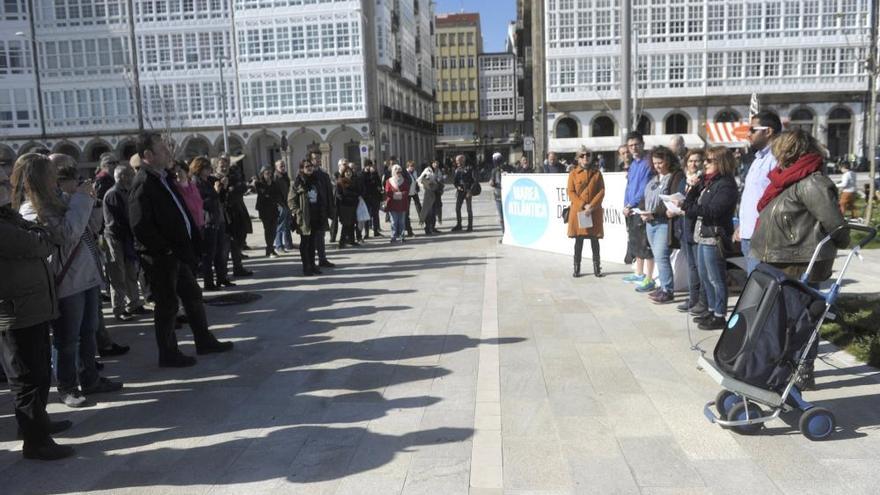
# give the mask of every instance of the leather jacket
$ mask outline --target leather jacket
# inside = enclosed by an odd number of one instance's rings
[[[845,224],[845,220],[838,207],[837,189],[834,183],[820,172],[815,172],[784,190],[780,195],[775,198],[760,212],[758,224],[752,237],[750,246],[751,256],[769,263],[808,263],[819,242],[830,232],[839,226]],[[833,242],[827,243],[819,253],[818,260],[832,260],[836,255],[836,250],[846,248],[849,244],[849,230],[843,230],[834,237]]]

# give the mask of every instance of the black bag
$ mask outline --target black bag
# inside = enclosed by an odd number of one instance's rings
[[[562,209],[562,217],[563,223],[567,224],[569,220],[570,210],[570,206],[567,206]]]
[[[481,194],[482,190],[481,186],[479,182],[474,182],[473,186],[471,187],[471,191],[470,191],[472,196],[478,196]]]
[[[779,392],[787,385],[803,353],[809,350],[804,348],[815,330],[825,309],[824,299],[798,281],[789,278],[781,271],[769,265],[761,264],[751,274],[719,340],[714,350],[714,358],[720,369],[733,378],[764,389]]]

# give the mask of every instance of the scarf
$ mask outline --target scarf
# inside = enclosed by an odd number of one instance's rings
[[[800,156],[791,166],[785,168],[777,167],[770,171],[767,176],[770,182],[758,203],[757,209],[760,213],[772,200],[782,193],[785,189],[821,169],[823,162],[822,156],[816,153],[811,153]]]
[[[398,177],[396,176],[390,177],[389,181],[392,187],[395,191],[399,191],[401,186],[405,181],[404,177],[402,175]]]

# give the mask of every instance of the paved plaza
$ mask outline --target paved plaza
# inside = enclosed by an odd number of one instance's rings
[[[133,347],[128,356],[106,360],[105,376],[126,382],[123,392],[100,397],[97,406],[76,411],[49,400],[53,419],[71,419],[76,425],[56,439],[77,448],[77,457],[51,463],[22,460],[8,388],[0,388],[0,494],[120,493],[239,494],[543,494],[876,494],[880,465],[880,380],[875,369],[858,365],[823,343],[817,368],[819,390],[806,397],[834,410],[840,429],[829,442],[810,442],[797,432],[797,415],[772,422],[759,436],[741,436],[708,423],[701,409],[719,390],[712,380],[695,366],[698,353],[690,349],[685,318],[670,305],[655,306],[623,281],[622,253],[604,252],[606,279],[572,278],[570,258],[501,245],[489,188],[475,203],[476,232],[415,238],[400,246],[372,239],[364,246],[329,253],[338,266],[314,278],[302,278],[298,255],[269,260],[252,251],[246,266],[256,273],[236,288],[263,296],[251,304],[207,308],[214,333],[235,343],[235,352],[201,357],[197,366],[185,369],[158,369],[151,319],[111,325],[112,336]],[[880,252],[870,250],[851,272],[854,281],[844,290],[876,293],[880,288]],[[694,342],[711,353],[717,333],[693,329]],[[452,227],[454,197],[446,194],[442,231]],[[187,328],[179,331],[185,353],[195,353]],[[262,247],[258,221],[251,246]]]

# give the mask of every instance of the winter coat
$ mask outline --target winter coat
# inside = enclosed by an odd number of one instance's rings
[[[51,257],[52,268],[54,276],[60,275],[65,265],[69,263],[69,267],[56,291],[56,295],[59,299],[73,295],[95,287],[102,287],[103,281],[96,252],[92,252],[83,236],[91,236],[95,247],[94,234],[88,227],[93,211],[95,199],[86,194],[77,192],[72,195],[62,195],[67,207],[66,212],[52,215],[38,220],[36,211],[30,202],[23,203],[20,208],[21,216],[27,220],[40,223],[50,231],[57,246]]]
[[[683,222],[679,217],[667,218],[667,208],[664,202],[660,200],[652,212],[655,221],[664,220],[668,226],[667,245],[674,249],[680,248],[680,241],[683,235]],[[675,170],[671,175],[667,183],[665,189],[660,193],[663,195],[669,195],[683,191],[686,183],[686,176],[682,170]],[[658,177],[656,175],[651,178],[649,184]],[[644,196],[642,202],[639,206],[644,208]]]
[[[729,243],[733,233],[733,218],[735,214],[738,200],[738,189],[736,181],[732,175],[722,175],[717,177],[707,185],[703,182],[690,189],[683,205],[687,218],[694,223],[698,217],[702,217],[702,225],[706,227],[717,227],[721,228],[720,237],[725,243]],[[701,232],[694,232],[695,239],[700,236]]]
[[[409,191],[409,186],[405,179],[396,190],[393,184],[393,179],[391,179],[385,184],[386,212],[406,212],[409,207],[408,197]],[[395,192],[400,192],[400,197],[395,199],[394,195]]]
[[[135,248],[139,254],[152,257],[172,256],[188,266],[196,267],[199,259],[201,237],[198,229],[177,189],[167,182],[163,184],[163,178],[157,173],[142,166],[135,178],[130,192],[129,209],[129,216],[135,239]],[[188,231],[187,221],[191,227]]]
[[[226,222],[223,205],[221,201],[220,195],[214,188],[214,183],[218,180],[213,177],[208,177],[205,181],[200,178],[194,179],[196,185],[202,199],[204,219],[203,224],[208,227],[218,227],[223,222],[224,227]]]
[[[597,169],[591,168],[585,170],[581,167],[577,167],[569,173],[567,191],[571,204],[568,222],[568,237],[585,236],[600,238],[604,236],[603,223],[603,211],[602,204],[605,193],[604,179],[601,172]],[[578,228],[577,213],[582,210],[585,204],[589,204],[591,208],[591,218],[594,225],[590,228]]]
[[[287,173],[280,173],[276,171],[274,175],[273,185],[278,189],[278,193],[282,200],[282,207],[287,210],[288,206],[287,207],[290,191],[290,187],[291,181]]]
[[[758,224],[751,240],[751,256],[769,263],[808,263],[819,242],[829,233],[846,222],[838,207],[837,189],[834,183],[820,172],[815,172],[787,188],[775,198],[760,212]],[[849,243],[849,231],[843,230],[834,237],[832,242],[826,243],[820,251],[817,260],[822,261],[835,259],[837,248],[846,248]]]
[[[424,196],[422,202],[422,206],[419,217],[423,223],[426,219],[433,210],[438,202],[438,191],[443,185],[437,181],[436,175],[431,167],[426,167],[417,180],[424,192]]]
[[[229,168],[227,195],[225,205],[228,223],[227,224],[229,234],[236,239],[244,239],[246,235],[253,232],[253,229],[249,213],[243,199],[244,195],[247,191],[248,187],[240,166],[236,165]]]
[[[136,254],[134,248],[134,238],[129,220],[128,205],[129,192],[121,188],[118,183],[109,189],[104,197],[103,204],[103,212],[105,225],[104,236],[117,242],[124,247],[124,253],[127,259],[136,260]]]
[[[301,173],[294,180],[291,186],[291,193],[288,200],[288,204],[294,219],[295,230],[304,236],[324,232],[327,227],[328,214],[331,205],[334,201],[328,197],[320,176],[316,170],[310,177]],[[316,200],[313,204],[309,199],[309,191],[316,196]]]
[[[344,186],[341,180],[337,185],[335,191],[335,198],[337,205],[337,210],[340,222],[344,225],[352,224],[356,222],[356,210],[358,205],[359,195],[359,191],[355,184],[351,182]]]
[[[381,201],[384,195],[384,191],[382,179],[376,171],[371,173],[364,173],[364,187],[363,196],[365,201],[368,204],[378,205]]]
[[[255,184],[257,196],[256,207],[258,214],[261,218],[273,217],[277,217],[278,213],[278,208],[283,205],[286,209],[285,195],[282,195],[281,190],[274,181],[270,182],[266,182],[262,179],[258,179]]]
[[[472,168],[468,166],[464,166],[455,170],[453,181],[455,187],[459,193],[472,193],[477,183],[478,183],[476,177]]]
[[[0,244],[0,271],[3,275],[3,282],[0,286],[0,331],[30,327],[54,319],[58,316],[57,300],[54,281],[54,274],[49,262],[49,257],[57,252],[57,246],[53,244],[52,235],[49,230],[23,219],[19,213],[8,207],[0,207],[0,236],[3,240]]]

